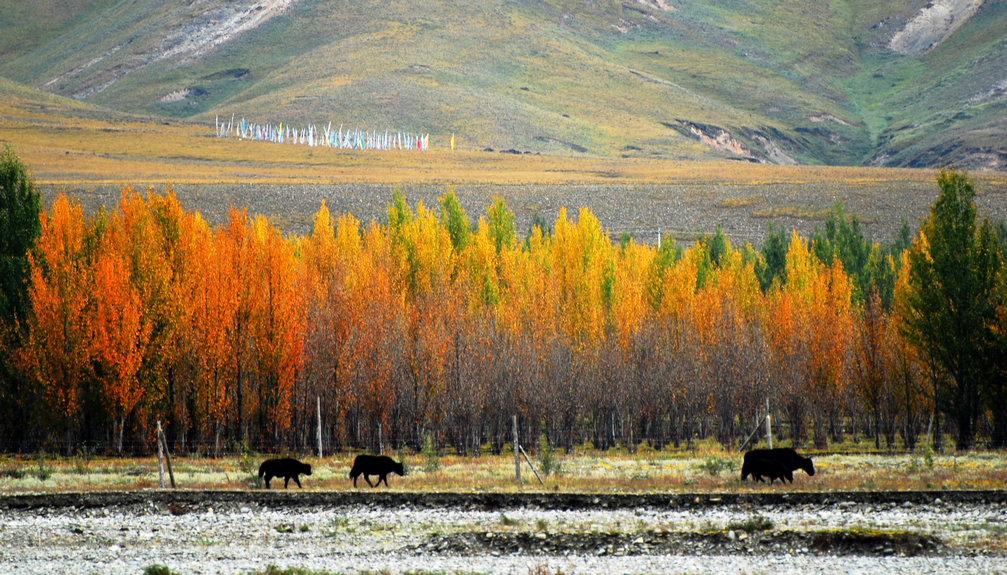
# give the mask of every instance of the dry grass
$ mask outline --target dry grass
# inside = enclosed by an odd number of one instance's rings
[[[888,182],[931,182],[934,174],[929,170],[761,165],[742,162],[688,162],[653,159],[499,153],[474,150],[449,151],[447,139],[432,136],[431,150],[425,153],[394,151],[352,151],[215,138],[212,126],[135,116],[117,115],[62,100],[41,103],[31,99],[14,97],[0,100],[0,141],[11,144],[19,156],[31,167],[37,183],[56,185],[155,183],[177,184],[250,183],[272,184],[407,183],[456,184],[475,182],[486,184],[680,184],[684,183],[765,185],[835,183],[854,188]],[[993,186],[1007,181],[1005,174],[988,174]],[[757,196],[737,200],[746,206],[757,202]]]
[[[522,461],[522,486],[515,485],[513,456],[509,454],[474,457],[441,456],[437,471],[426,471],[426,460],[422,454],[404,456],[408,473],[405,477],[391,476],[389,482],[393,491],[432,492],[582,492],[593,493],[702,492],[835,491],[963,490],[1007,488],[1007,454],[996,452],[973,452],[960,455],[875,455],[847,454],[814,456],[817,473],[813,478],[796,471],[793,484],[785,487],[739,481],[741,455],[707,448],[696,452],[650,451],[634,454],[588,451],[556,455],[561,465],[561,474],[544,477],[546,483],[540,486],[527,464]],[[7,493],[121,490],[144,489],[158,487],[157,461],[153,458],[64,457],[40,456],[10,456],[0,459],[0,490]],[[172,459],[178,488],[237,490],[259,488],[255,474],[259,462],[267,456],[210,458],[192,456]],[[315,474],[301,481],[306,490],[341,491],[354,489],[347,475],[354,454],[343,454],[320,459],[307,455],[303,460],[312,464]],[[356,489],[370,489],[361,480]]]

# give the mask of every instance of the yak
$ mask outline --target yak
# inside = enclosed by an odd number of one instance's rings
[[[810,476],[814,476],[815,470],[811,458],[800,456],[793,448],[777,448],[773,449],[755,449],[745,453],[741,479],[745,480],[754,470],[754,461],[765,460],[776,462],[783,466],[791,476],[792,482],[792,472],[798,469],[802,469]],[[778,478],[783,479],[783,477],[777,476]]]
[[[777,479],[781,480],[781,483],[793,482],[793,473],[784,464],[777,460],[769,458],[746,458],[742,470],[742,481],[750,474],[754,481],[763,482],[765,478],[769,478],[771,484]]]
[[[301,474],[308,476],[312,475],[311,465],[303,463],[295,459],[287,458],[280,459],[270,459],[263,462],[260,466],[258,474],[260,478],[264,478],[265,488],[269,489],[271,479],[275,477],[284,477],[284,488],[287,488],[290,479],[293,479],[299,488],[302,487],[298,476]]]
[[[354,460],[349,476],[353,481],[354,488],[356,486],[358,477],[362,475],[369,486],[374,487],[379,486],[383,480],[386,486],[388,486],[387,477],[392,472],[404,477],[405,473],[402,463],[396,462],[388,456],[359,455]],[[372,484],[369,477],[373,475],[379,477],[377,484]]]

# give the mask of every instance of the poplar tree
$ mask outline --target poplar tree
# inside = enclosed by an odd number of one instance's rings
[[[22,404],[26,391],[11,361],[24,325],[27,301],[28,256],[41,232],[40,213],[40,195],[27,168],[8,144],[0,155],[0,423],[0,439],[12,438],[10,433],[21,434],[25,428],[23,421],[27,411]]]
[[[26,297],[26,281],[28,270],[28,252],[34,244],[40,233],[40,196],[28,170],[10,147],[6,146],[0,157],[0,240],[0,317],[6,327],[14,327],[15,322],[23,321]]]
[[[978,227],[973,199],[976,191],[967,176],[952,170],[942,170],[937,179],[940,195],[921,225],[920,234],[909,253],[909,284],[904,335],[924,353],[938,372],[937,403],[954,419],[957,429],[956,445],[961,450],[973,445],[980,408],[981,386],[989,372],[989,351],[992,339],[990,329],[995,322],[997,275],[1003,262],[993,229],[986,218]]]

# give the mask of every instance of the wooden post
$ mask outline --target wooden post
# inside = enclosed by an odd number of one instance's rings
[[[771,421],[771,417],[769,411],[769,400],[767,396],[766,401],[766,426],[767,440],[768,448],[773,449],[772,442]]]
[[[157,454],[159,478],[159,488],[163,489],[165,487],[164,480],[164,461],[162,445],[160,438],[160,421],[158,421],[158,428],[156,441],[157,445]]]
[[[520,486],[521,482],[520,463],[520,457],[519,455],[520,449],[518,431],[517,415],[513,415],[513,445],[515,468],[516,481]]]
[[[317,411],[318,423],[317,427],[318,447],[318,456],[320,460],[323,456],[322,435],[322,424],[321,415],[320,400],[320,396],[317,396]]]
[[[163,445],[165,458],[167,465],[171,487],[175,490],[176,486],[170,461],[169,451],[167,447],[166,440],[162,429],[160,420],[158,420],[158,429],[157,433],[159,442]]]
[[[542,485],[544,485],[544,482],[540,476],[529,458],[523,448],[519,446],[519,450],[524,457],[529,466],[532,470],[535,476]]]

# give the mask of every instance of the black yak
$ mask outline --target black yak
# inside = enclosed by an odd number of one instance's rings
[[[388,456],[380,456],[360,455],[355,458],[349,476],[353,481],[354,486],[356,488],[357,478],[362,475],[369,486],[374,487],[379,486],[383,480],[388,487],[387,476],[392,473],[397,473],[400,477],[405,475],[404,469],[402,463],[396,462]],[[377,484],[372,484],[368,477],[374,475],[379,477]]]
[[[287,488],[290,479],[293,479],[299,488],[302,488],[298,475],[303,474],[309,476],[312,474],[311,465],[302,463],[295,459],[287,458],[280,459],[270,459],[263,462],[260,466],[258,474],[260,478],[264,479],[266,489],[269,489],[271,479],[275,477],[284,477],[284,488]]]
[[[746,472],[746,470],[751,468],[750,462],[757,460],[770,460],[780,463],[788,472],[792,472],[798,469],[803,469],[810,477],[816,473],[811,458],[801,457],[793,448],[776,448],[774,449],[755,449],[745,453],[741,479],[745,480],[752,471]]]
[[[777,479],[784,483],[793,481],[793,473],[780,461],[770,458],[746,458],[743,464],[742,471],[742,481],[749,475],[752,475],[754,481],[763,482],[765,478],[769,478],[771,484]]]

